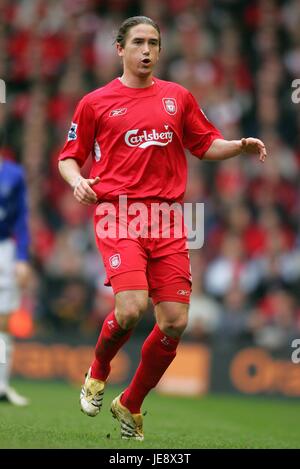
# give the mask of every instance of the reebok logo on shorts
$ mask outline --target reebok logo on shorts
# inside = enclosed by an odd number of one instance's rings
[[[121,264],[121,259],[120,254],[115,254],[109,258],[109,261],[111,268],[115,269],[119,267]]]
[[[179,295],[184,296],[189,296],[190,292],[187,290],[181,290],[183,289],[177,291],[178,296]]]

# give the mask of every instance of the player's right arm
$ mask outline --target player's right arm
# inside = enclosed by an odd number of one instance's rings
[[[68,184],[72,187],[74,195],[77,201],[83,204],[89,205],[93,204],[97,202],[97,197],[96,193],[92,190],[92,186],[100,181],[99,177],[92,179],[86,179],[81,176],[80,169],[79,165],[75,159],[71,158],[65,158],[67,159],[60,160],[58,165],[59,171],[61,175]]]
[[[88,205],[93,204],[97,201],[97,196],[91,187],[100,181],[99,177],[92,179],[87,179],[81,176],[80,168],[81,168],[91,153],[95,142],[96,122],[94,111],[92,107],[85,96],[79,103],[74,114],[73,118],[66,142],[59,157],[58,169],[61,175],[72,188],[75,197],[78,202]]]

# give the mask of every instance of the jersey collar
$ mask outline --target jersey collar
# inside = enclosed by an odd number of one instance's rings
[[[156,81],[154,77],[153,80],[153,84],[148,87],[144,88],[135,88],[129,87],[123,84],[119,78],[116,78],[114,81],[115,88],[119,91],[124,95],[134,98],[139,98],[153,96],[158,93],[157,92],[157,88],[158,86]]]

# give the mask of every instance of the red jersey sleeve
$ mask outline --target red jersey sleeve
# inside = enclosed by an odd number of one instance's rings
[[[188,91],[185,104],[185,114],[183,136],[183,144],[195,157],[202,158],[204,154],[209,148],[213,141],[218,138],[223,139],[223,137],[219,130],[207,119],[205,115],[199,107],[197,102],[191,93]]]
[[[81,167],[89,156],[94,146],[96,125],[94,111],[90,104],[89,104],[84,97],[79,103],[75,111],[65,144],[59,156],[59,161],[68,158],[74,158],[78,163],[80,167]]]

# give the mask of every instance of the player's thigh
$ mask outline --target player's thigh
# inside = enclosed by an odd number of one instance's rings
[[[114,276],[111,280],[113,290],[117,292],[115,295],[115,315],[119,324],[122,328],[127,329],[134,327],[138,322],[147,308],[148,304],[148,286],[145,272],[141,271],[133,271]]]
[[[117,313],[130,315],[139,319],[146,310],[148,305],[148,289],[134,289],[121,291],[115,295],[115,306]]]
[[[188,251],[184,249],[178,252],[167,254],[161,257],[149,260],[148,264],[147,275],[149,286],[149,293],[152,299],[154,305],[163,302],[173,302],[185,304],[189,304],[191,289],[191,280],[190,261]]]
[[[138,272],[138,271],[146,273],[147,263],[147,256],[138,239],[130,239],[126,238],[122,239],[109,239],[97,240],[97,246],[102,257],[104,266],[106,271],[107,280],[106,285],[112,285],[115,294],[119,292],[120,288],[129,290],[133,288],[135,282],[138,280],[137,289],[140,289],[140,286],[145,287],[145,283],[143,278],[141,283],[140,278],[133,275],[130,277],[125,277],[124,274]],[[118,281],[114,282],[111,280],[118,277]],[[123,286],[127,286],[129,281],[129,288],[123,288]],[[148,289],[148,284],[146,281],[146,289]],[[117,285],[118,289],[114,288]]]

